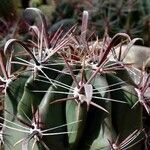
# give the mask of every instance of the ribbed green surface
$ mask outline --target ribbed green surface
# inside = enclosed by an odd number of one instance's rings
[[[130,135],[136,131],[140,131],[143,127],[142,118],[142,106],[138,103],[139,99],[139,95],[136,91],[138,87],[137,85],[130,75],[129,69],[124,64],[124,63],[114,59],[113,62],[108,59],[111,52],[111,48],[117,44],[118,40],[127,38],[127,35],[123,34],[117,34],[109,44],[103,56],[95,57],[96,50],[91,52],[89,47],[87,48],[81,37],[80,43],[76,42],[68,44],[74,37],[70,38],[70,35],[68,41],[60,41],[57,39],[51,43],[50,47],[48,49],[43,43],[47,41],[41,36],[42,46],[38,43],[33,51],[26,51],[33,54],[32,58],[29,62],[21,59],[24,64],[28,66],[24,72],[19,72],[19,75],[12,79],[12,78],[8,76],[11,80],[5,88],[5,111],[3,128],[3,134],[5,150],[10,150],[13,146],[15,150],[60,150],[117,150],[111,146],[118,145],[127,138],[129,139],[123,149],[132,146],[130,150],[141,150],[141,143],[137,143],[140,137],[138,136],[130,140]],[[57,52],[46,61],[45,60],[48,54],[53,54],[54,50]],[[36,9],[32,10],[39,15],[42,13]],[[61,47],[62,43],[66,42],[67,44]],[[62,36],[61,40],[67,38]],[[60,42],[58,46],[56,42]]]

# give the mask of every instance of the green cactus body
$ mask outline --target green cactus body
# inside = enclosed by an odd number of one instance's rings
[[[4,127],[2,131],[3,132],[7,135],[3,137],[6,144],[4,146],[5,149],[8,150],[12,148],[13,144],[14,144],[23,137],[25,136],[25,133],[15,131],[11,129],[12,128],[16,128],[16,125],[14,124],[18,124],[18,126],[17,127],[22,124],[17,120],[16,113],[17,115],[17,106],[23,94],[24,88],[25,83],[29,77],[29,74],[25,74],[20,76],[19,77],[13,81],[11,81],[6,89],[5,100],[5,107],[4,116],[6,120],[4,120]],[[13,149],[19,150],[20,148],[21,147],[16,147]],[[7,126],[11,127],[9,128],[5,127]],[[21,127],[20,129],[22,129]],[[15,132],[15,135],[14,133]]]
[[[71,131],[75,131],[75,133],[73,134],[68,134],[70,146],[70,149],[76,149],[82,136],[84,128],[87,115],[88,107],[86,102],[82,102],[78,100],[78,98],[74,100],[68,100],[66,103],[66,117],[67,123],[76,122],[75,124],[69,125],[68,124],[67,128],[69,132]],[[78,92],[78,88],[77,88],[75,83],[73,82],[71,87],[73,87],[73,91],[70,91],[71,95],[68,95],[68,99],[70,97],[74,97],[76,96],[76,92]],[[77,77],[79,80],[80,81],[81,74],[79,73],[77,76]]]
[[[142,93],[148,85],[146,84],[142,91],[141,89],[129,72],[132,68],[126,69],[129,66],[117,59],[113,62],[109,59],[111,54],[111,50],[121,36],[122,35],[124,41],[125,34],[117,34],[108,45],[104,42],[107,48],[95,50],[93,45],[88,46],[89,42],[85,43],[86,39],[86,34],[85,34],[79,38],[73,35],[75,29],[73,27],[64,37],[59,29],[52,39],[50,39],[51,44],[45,43],[49,40],[42,37],[47,35],[46,33],[42,34],[37,45],[34,40],[33,42],[35,46],[28,49],[19,41],[19,42],[26,50],[30,55],[32,59],[28,62],[23,58],[20,59],[19,65],[24,64],[27,66],[22,74],[20,71],[17,77],[14,72],[15,79],[8,83],[8,82],[11,77],[9,70],[1,62],[2,72],[4,73],[4,77],[0,75],[1,84],[6,86],[5,93],[5,109],[4,118],[0,118],[5,121],[0,124],[2,127],[2,135],[5,150],[13,149],[18,150],[90,150],[122,150],[126,149],[137,150],[141,149],[142,142],[140,142],[144,137],[143,133],[142,110],[142,106],[140,103],[139,97],[144,97]],[[31,10],[42,20],[44,17],[39,10],[30,8],[26,10],[29,14]],[[86,25],[87,12],[83,12],[86,16],[83,20],[83,29],[85,29]],[[9,48],[9,44],[13,44],[16,40],[9,40],[5,47]],[[137,95],[136,89],[141,90],[141,95]],[[33,27],[34,31],[38,30],[37,28]],[[46,32],[46,29],[41,31],[42,32]],[[43,27],[45,22],[42,22]],[[146,81],[148,82],[149,77]]]
[[[92,83],[94,89],[92,101],[99,105],[100,106],[104,107],[109,113],[107,113],[100,109],[92,106],[90,106],[88,111],[82,136],[79,143],[78,144],[78,149],[80,148],[84,150],[91,149],[89,150],[98,149],[109,149],[109,144],[108,139],[112,140],[115,136],[115,132],[113,130],[111,120],[111,103],[109,100],[109,94],[107,91],[108,84],[107,83],[105,76],[98,75],[91,81],[91,85]],[[88,79],[91,75],[91,73],[87,73],[87,77]],[[107,99],[108,97],[108,101]]]
[[[44,96],[45,93],[48,88],[49,88],[50,84],[48,80],[46,78],[40,77],[40,75],[42,76],[41,72],[40,74],[39,72],[39,78],[37,74],[37,77],[34,77],[34,75],[31,75],[29,79],[27,81],[24,88],[24,92],[20,102],[18,105],[18,116],[19,118],[27,121],[29,119],[25,116],[27,115],[31,120],[32,116],[32,106],[36,110],[41,101]],[[57,70],[60,70],[64,67],[61,65],[55,66],[50,65],[49,71],[48,69],[43,69],[44,73],[48,76],[53,80],[57,77],[58,73]],[[55,71],[52,70],[55,69]],[[46,91],[45,92],[41,92],[44,91]]]
[[[42,100],[39,106],[39,114],[41,118],[41,121],[44,122],[44,128],[49,129],[54,128],[58,126],[65,125],[66,123],[65,106],[65,102],[59,103],[55,103],[50,105],[50,103],[55,101],[56,100],[65,98],[68,96],[65,93],[69,92],[69,90],[61,87],[61,86],[58,85],[56,88],[54,85],[50,86],[50,87],[45,95]],[[58,136],[53,135],[44,137],[43,137],[46,142],[45,142],[49,147],[51,149],[57,149],[61,148],[62,149],[66,149],[68,146],[68,140],[67,134],[63,134]],[[72,80],[71,76],[64,74],[60,74],[56,79],[56,81],[62,83],[66,84],[66,78],[67,80],[67,84],[68,86],[71,85],[73,80]],[[66,126],[50,131],[53,133],[51,134],[56,133],[67,132],[67,130]],[[57,92],[58,90],[58,94]],[[54,83],[55,85],[55,82]]]
[[[28,118],[25,116],[28,116],[31,120],[32,118],[32,108],[33,106],[35,110],[36,110],[41,101],[42,97],[43,99],[44,93],[42,92],[40,92],[41,88],[43,90],[47,90],[47,89],[49,85],[49,84],[47,85],[46,83],[42,84],[41,82],[36,80],[32,75],[27,81],[24,88],[24,92],[20,102],[18,105],[18,117],[21,119],[28,121]],[[34,92],[34,90],[38,90],[39,92]]]
[[[112,88],[118,88],[121,86],[122,88],[122,89],[115,91],[111,92],[110,94],[113,99],[118,99],[121,101],[127,102],[126,104],[120,103],[112,103],[112,124],[118,136],[119,134],[119,141],[117,142],[121,142],[122,141],[133,132],[138,129],[142,129],[142,118],[140,117],[142,113],[142,110],[138,103],[137,105],[135,105],[132,109],[132,107],[138,100],[137,94],[134,89],[133,86],[122,85],[116,85],[116,86]],[[109,84],[114,84],[120,82],[121,80],[113,75],[108,74],[107,76],[107,80]],[[139,150],[142,148],[138,145],[136,145],[131,148],[133,149]],[[134,119],[134,124],[133,121],[133,117]]]
[[[24,86],[29,77],[29,74],[24,74],[22,75],[18,78],[11,81],[6,89],[5,100],[6,98],[5,104],[6,108],[5,106],[6,110],[8,110],[10,114],[16,115],[17,113],[17,106],[23,94],[24,90]],[[6,118],[8,119],[7,116]],[[7,115],[7,112],[6,113]]]

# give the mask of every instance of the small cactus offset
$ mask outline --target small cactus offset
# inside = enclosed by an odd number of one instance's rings
[[[48,36],[45,18],[42,13],[36,8],[27,8],[24,12],[24,16],[34,13],[36,23],[30,26],[29,32],[32,32],[33,37],[26,43],[12,38],[5,43],[4,51],[0,51],[0,63],[1,67],[0,88],[1,94],[4,98],[4,112],[3,117],[0,117],[2,121],[0,124],[2,129],[0,133],[1,143],[4,150],[59,150],[102,150],[141,150],[143,144],[146,139],[145,132],[143,128],[142,113],[144,108],[150,115],[149,101],[147,100],[149,96],[148,92],[149,88],[149,75],[135,68],[130,64],[123,61],[130,48],[139,38],[131,40],[127,34],[123,33],[118,33],[112,39],[106,33],[102,41],[97,40],[91,42],[88,36],[88,12],[84,10],[83,15],[80,35],[76,35],[76,26],[74,26],[65,33],[59,28],[53,36]],[[121,48],[123,44],[127,44],[126,50],[122,53]],[[20,45],[21,52],[16,51],[14,45]],[[119,54],[114,50],[120,46]],[[25,51],[26,56],[22,55],[22,51]]]

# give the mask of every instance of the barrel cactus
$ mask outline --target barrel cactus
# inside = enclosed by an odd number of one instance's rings
[[[123,150],[127,149],[136,150],[140,150],[143,143],[142,141],[145,137],[142,119],[142,113],[143,107],[149,113],[149,106],[146,99],[148,96],[147,91],[149,87],[149,75],[141,75],[141,72],[130,64],[123,61],[126,54],[129,49],[138,38],[131,40],[127,34],[123,33],[118,33],[111,39],[106,33],[101,43],[99,40],[91,42],[87,35],[88,17],[88,12],[84,10],[80,35],[76,35],[76,26],[73,26],[66,34],[62,34],[61,27],[52,37],[48,35],[45,18],[37,8],[27,8],[23,15],[34,13],[39,19],[40,23],[30,26],[30,31],[34,37],[30,39],[28,44],[15,39],[8,40],[0,54],[2,74],[0,78],[1,82],[1,94],[4,98],[4,105],[5,107],[3,117],[0,118],[4,122],[0,123],[2,128],[0,136],[2,144],[5,150],[13,149],[18,150],[50,150],[56,150],[58,149],[65,150],[69,149],[74,150],[80,149],[85,150]],[[121,54],[121,47],[124,42],[128,45],[125,52]],[[16,52],[14,45],[20,45],[22,51]],[[115,52],[115,48],[120,46],[120,50],[119,55]],[[5,54],[5,59],[1,56]]]

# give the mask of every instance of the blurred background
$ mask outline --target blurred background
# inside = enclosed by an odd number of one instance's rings
[[[0,37],[1,45],[3,45],[8,38],[14,36],[25,34],[27,31],[27,26],[26,22],[22,18],[22,12],[25,8],[30,7],[35,7],[40,9],[45,15],[47,20],[48,26],[48,32],[54,32],[62,25],[63,31],[67,30],[76,23],[80,25],[81,21],[81,17],[83,10],[87,10],[89,13],[89,26],[90,32],[95,34],[99,36],[99,38],[103,37],[104,32],[107,31],[111,37],[112,36],[119,32],[124,32],[129,34],[132,38],[137,37],[144,38],[144,46],[150,46],[150,0],[91,0],[35,0],[0,0]]]

